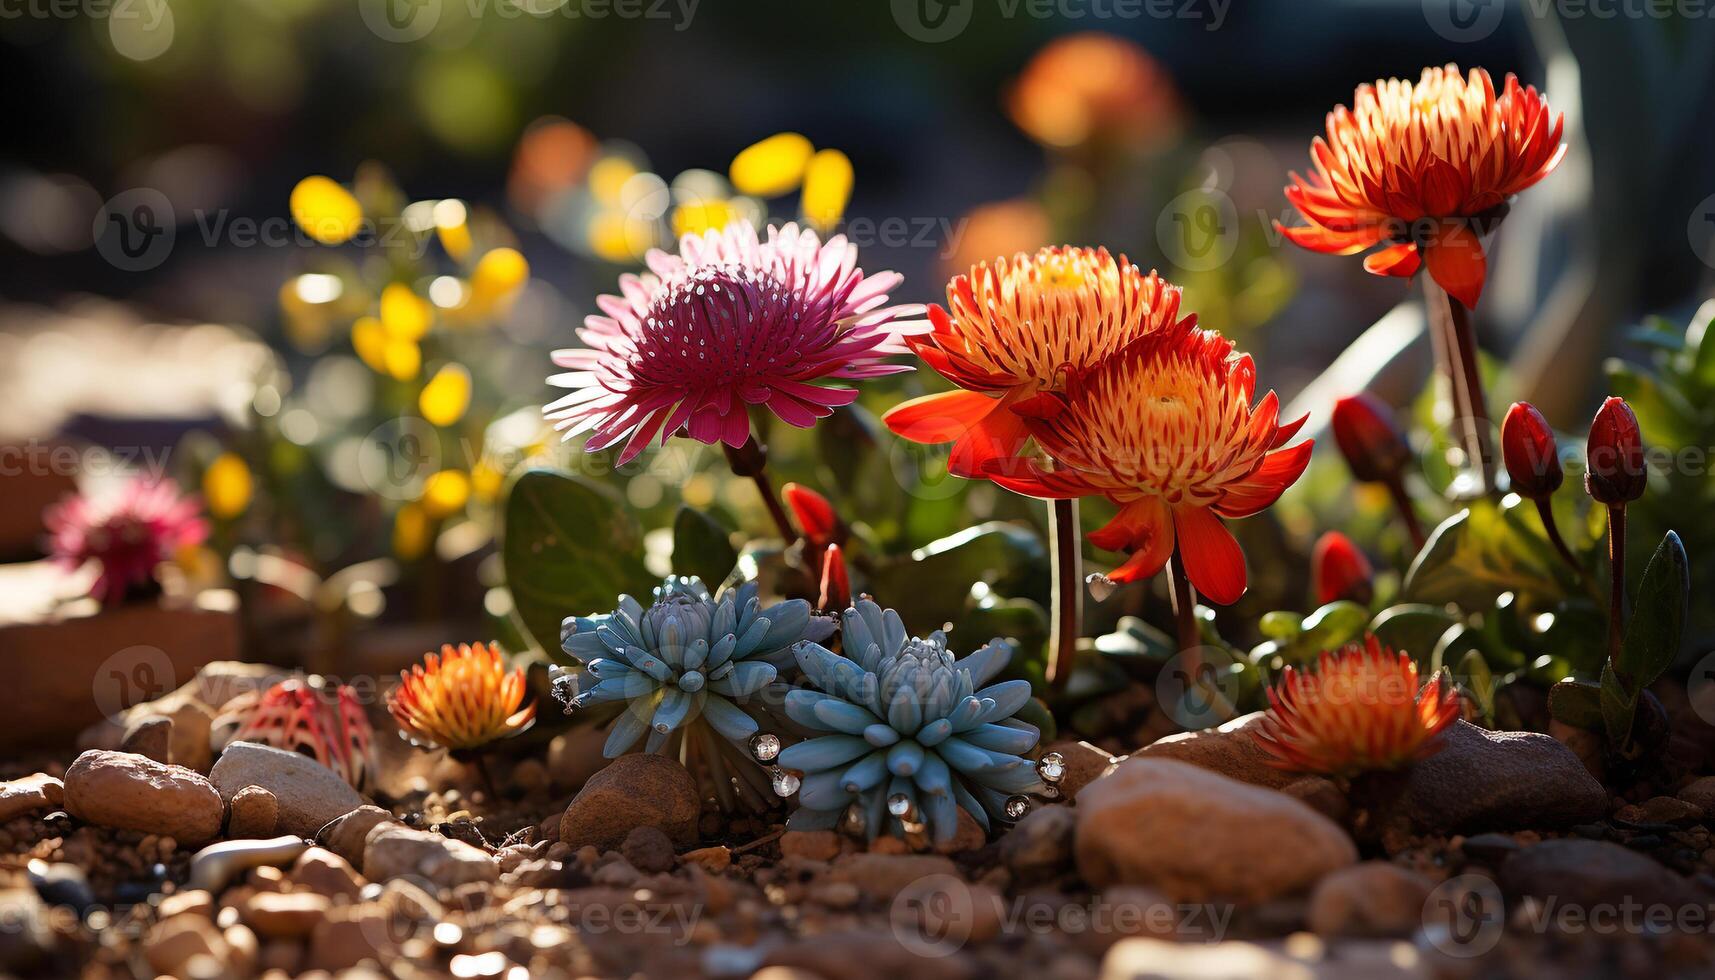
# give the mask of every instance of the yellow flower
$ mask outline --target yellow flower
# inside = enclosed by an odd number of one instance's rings
[[[439,471],[429,476],[425,482],[422,498],[423,510],[429,518],[438,520],[452,515],[463,509],[470,496],[470,480],[463,471],[449,469]]]
[[[426,334],[432,324],[434,314],[432,304],[418,296],[408,285],[395,282],[387,285],[383,290],[380,301],[380,322],[390,339],[416,341]]]
[[[247,508],[253,493],[253,482],[249,469],[241,458],[230,452],[219,455],[204,472],[202,482],[202,491],[210,514],[219,520],[229,520],[239,515]]]
[[[848,157],[838,150],[824,149],[811,158],[805,172],[801,209],[807,221],[819,230],[826,232],[840,221],[851,193],[854,179],[852,165]]]
[[[742,150],[734,159],[730,168],[730,180],[739,193],[763,197],[779,196],[795,188],[804,180],[805,170],[811,159],[813,148],[809,140],[797,133],[779,133]]]
[[[471,394],[471,379],[468,371],[459,363],[449,363],[441,367],[424,387],[419,397],[419,409],[424,418],[432,424],[441,427],[452,426],[463,417],[469,406]]]
[[[294,187],[289,199],[289,207],[296,223],[315,240],[325,245],[337,245],[349,240],[360,230],[363,216],[361,204],[351,193],[330,178],[318,175],[304,178]]]

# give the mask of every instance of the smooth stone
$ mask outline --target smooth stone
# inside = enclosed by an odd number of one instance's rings
[[[218,837],[225,815],[225,805],[210,781],[188,768],[164,764],[140,755],[92,749],[80,755],[68,770],[64,780],[64,799],[67,810],[76,818],[99,825],[172,837],[177,841],[194,847]]]
[[[43,902],[51,906],[66,906],[82,913],[95,903],[95,898],[83,869],[73,864],[48,862],[40,859],[31,859],[26,866],[27,878]]]
[[[1077,816],[1070,808],[1063,806],[1045,806],[1034,810],[1015,825],[1012,830],[1001,838],[998,845],[1001,859],[1015,873],[1024,878],[1046,877],[1068,869],[1072,862]]]
[[[604,850],[619,848],[633,828],[647,825],[662,829],[678,848],[696,844],[701,807],[693,778],[678,762],[656,754],[623,755],[589,779],[568,806],[562,819],[559,840],[575,848],[590,844]]]
[[[45,773],[39,773],[0,784],[0,823],[6,823],[17,817],[28,813],[57,808],[64,803],[64,785],[61,780]]]
[[[1058,752],[1064,759],[1065,773],[1057,785],[1065,798],[1074,799],[1083,788],[1112,769],[1118,760],[1108,752],[1088,742],[1065,740],[1046,746],[1042,753]]]
[[[1715,776],[1703,776],[1682,787],[1676,795],[1679,799],[1700,807],[1707,813],[1715,813]]]
[[[838,834],[833,831],[787,831],[779,839],[778,843],[783,856],[822,861],[830,861],[841,852],[841,843]]]
[[[469,844],[428,831],[415,830],[400,824],[380,823],[371,830],[366,840],[362,874],[371,881],[381,881],[404,876],[418,876],[441,888],[449,889],[467,882],[492,882],[498,880],[499,870],[495,861],[485,852]]]
[[[203,848],[191,860],[188,888],[206,890],[212,895],[218,895],[239,872],[263,865],[281,867],[290,863],[311,846],[304,839],[293,836],[283,836],[264,840],[239,840],[222,842]]]
[[[298,939],[309,935],[315,927],[325,916],[331,906],[329,897],[307,891],[287,893],[258,892],[246,898],[238,906],[240,916],[259,936],[270,939]]]
[[[1681,825],[1697,822],[1706,815],[1703,807],[1681,798],[1666,796],[1657,796],[1640,803],[1623,806],[1614,815],[1616,820],[1637,824],[1671,825],[1676,824]]]
[[[675,863],[675,852],[673,842],[658,827],[642,826],[634,829],[627,835],[620,849],[621,853],[632,866],[645,873],[658,873],[672,870]]]
[[[1176,901],[1199,902],[1219,898],[1255,903],[1305,891],[1325,874],[1357,862],[1356,845],[1340,826],[1296,799],[1183,762],[1165,759],[1131,758],[1083,790],[1075,810],[1078,817],[1074,848],[1077,865],[1087,883],[1098,889],[1121,883],[1157,888]]]
[[[1525,732],[1490,732],[1461,720],[1449,727],[1442,738],[1442,749],[1405,771],[1403,791],[1380,807],[1379,823],[1421,834],[1441,834],[1553,829],[1599,820],[1608,814],[1609,796],[1569,748],[1547,735]]]
[[[277,831],[311,838],[328,822],[364,804],[365,800],[336,773],[301,754],[251,742],[236,742],[227,746],[211,770],[210,778],[224,800],[230,800],[247,786],[259,786],[269,791],[278,803]]]
[[[934,876],[956,876],[957,866],[945,856],[922,854],[897,855],[870,853],[855,853],[835,859],[824,880],[850,882],[866,894],[891,901],[900,891],[922,879]]]
[[[1561,906],[1579,906],[1583,908],[1624,903],[1661,903],[1676,906],[1710,901],[1694,883],[1644,855],[1617,844],[1574,838],[1563,838],[1541,842],[1510,858],[1500,870],[1500,883],[1509,895],[1534,897],[1545,902],[1551,898]]]
[[[141,755],[164,764],[173,764],[171,752],[172,738],[172,720],[161,715],[143,715],[130,722],[119,746],[119,751]]]
[[[1407,936],[1422,925],[1425,904],[1435,886],[1424,876],[1385,861],[1369,861],[1333,871],[1318,882],[1311,894],[1308,919],[1310,930],[1325,936]]]
[[[1399,942],[1349,940],[1328,951],[1311,937],[1295,937],[1284,944],[1262,944],[1235,940],[1210,943],[1190,943],[1152,938],[1129,938],[1115,944],[1103,959],[1096,980],[1236,980],[1240,978],[1267,978],[1271,980],[1403,980],[1433,976],[1428,963],[1412,946]],[[1310,938],[1311,942],[1293,942],[1301,938]]]
[[[366,804],[341,815],[320,828],[315,836],[317,841],[355,867],[362,865],[368,833],[377,825],[384,822],[399,822],[394,814],[380,807]]]
[[[1303,774],[1282,769],[1269,764],[1271,757],[1256,741],[1256,734],[1266,713],[1259,711],[1235,718],[1215,728],[1169,735],[1137,750],[1132,758],[1172,759],[1201,767],[1239,781],[1279,790],[1301,778]]]
[[[342,857],[325,848],[311,847],[298,857],[287,877],[294,887],[309,890],[328,897],[355,899],[360,895],[365,881]]]
[[[277,830],[279,809],[278,802],[271,792],[261,787],[252,785],[244,788],[232,796],[228,821],[228,837],[259,839],[275,836]]]

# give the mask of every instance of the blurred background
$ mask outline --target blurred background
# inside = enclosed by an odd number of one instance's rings
[[[1292,248],[1272,225],[1297,220],[1280,193],[1330,109],[1362,82],[1452,61],[1539,86],[1567,120],[1568,161],[1518,202],[1496,241],[1478,330],[1498,378],[1493,402],[1532,397],[1558,426],[1579,432],[1603,389],[1603,358],[1645,356],[1631,330],[1653,313],[1682,329],[1715,275],[1715,22],[1701,5],[1478,0],[890,0],[858,4],[693,0],[0,0],[0,96],[8,126],[0,156],[0,443],[9,447],[3,557],[26,562],[39,552],[39,507],[73,483],[149,465],[202,493],[217,527],[205,554],[185,562],[187,580],[233,586],[243,596],[254,653],[329,667],[389,620],[403,633],[373,644],[414,656],[448,634],[442,622],[515,624],[493,545],[505,478],[542,453],[613,483],[645,530],[669,523],[681,502],[736,526],[760,526],[754,496],[719,477],[719,454],[656,454],[628,473],[594,472],[540,429],[550,349],[575,343],[573,329],[646,249],[738,214],[842,230],[859,245],[865,269],[903,272],[899,301],[939,301],[947,277],[982,258],[1057,241],[1105,245],[1184,284],[1188,308],[1256,354],[1263,382],[1319,429],[1333,398],[1368,386],[1402,407],[1419,404],[1430,359],[1415,291],[1345,260]],[[1040,509],[989,487],[951,486],[936,465],[874,435],[874,414],[942,382],[922,373],[877,386],[821,435],[875,448],[879,469],[803,451],[815,437],[784,433],[781,474],[822,488],[864,522],[877,546],[908,551],[990,517],[1040,523]],[[1297,558],[1322,526],[1385,527],[1386,501],[1346,492],[1343,470],[1320,462],[1273,522],[1246,522],[1254,571],[1250,611],[1304,604]],[[1372,534],[1376,552],[1404,551]]]

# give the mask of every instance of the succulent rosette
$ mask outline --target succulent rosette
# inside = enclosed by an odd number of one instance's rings
[[[781,751],[779,765],[803,774],[798,808],[788,820],[791,830],[861,828],[872,840],[886,828],[897,837],[918,825],[927,825],[937,842],[953,838],[961,808],[988,830],[991,817],[1012,821],[1029,809],[1025,795],[1046,791],[1035,764],[1023,756],[1039,743],[1040,730],[1014,716],[1031,699],[1031,685],[1023,679],[990,684],[1009,662],[1013,649],[999,639],[956,661],[939,630],[922,639],[909,636],[899,615],[864,597],[842,614],[842,656],[815,642],[800,643],[792,653],[812,688],[788,692],[784,708],[788,718],[818,735]]]
[[[834,630],[831,620],[813,616],[808,602],[798,598],[763,607],[754,582],[713,595],[698,577],[669,577],[653,592],[654,602],[647,608],[629,595],[620,596],[618,608],[608,614],[568,618],[563,625],[563,649],[585,667],[585,673],[563,667],[554,670],[554,692],[570,712],[610,703],[624,704],[604,744],[603,755],[612,759],[635,748],[677,756],[725,806],[739,796],[752,804],[765,804],[771,796],[788,796],[795,787],[782,773],[767,773],[756,764],[771,762],[780,749],[779,724],[764,703],[778,703],[786,688],[780,677],[793,667],[792,647],[803,640],[825,638]]]

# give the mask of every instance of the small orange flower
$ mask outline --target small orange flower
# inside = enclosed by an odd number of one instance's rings
[[[1072,147],[1095,141],[1142,149],[1164,142],[1179,133],[1183,115],[1179,96],[1171,77],[1140,45],[1103,32],[1087,32],[1062,37],[1051,42],[1030,60],[1008,98],[1008,109],[1016,124],[1039,143],[1055,147]]]
[[[1366,257],[1365,268],[1375,274],[1411,278],[1422,265],[1442,288],[1468,307],[1476,304],[1486,277],[1486,259],[1480,235],[1503,216],[1508,199],[1544,178],[1564,156],[1563,117],[1552,113],[1545,98],[1510,74],[1498,96],[1486,71],[1474,68],[1466,77],[1452,63],[1443,68],[1426,68],[1416,84],[1394,78],[1358,87],[1352,110],[1339,105],[1327,117],[1327,136],[1314,139],[1311,149],[1315,168],[1307,178],[1293,172],[1286,196],[1309,222],[1303,227],[1279,227],[1293,242],[1315,251],[1346,256],[1385,242],[1388,246]]]
[[[894,407],[882,419],[894,433],[915,443],[954,443],[948,466],[953,475],[979,478],[987,461],[1014,455],[1028,438],[1023,416],[1035,395],[1063,384],[1069,374],[1092,369],[1140,336],[1178,325],[1194,325],[1195,316],[1177,320],[1181,291],[1152,272],[1146,275],[1122,256],[1117,260],[1105,249],[1056,246],[978,264],[948,283],[948,309],[930,306],[931,334],[904,339],[924,361],[963,390],[923,396]]]
[[[1372,634],[1362,643],[1353,643],[1338,652],[1323,651],[1314,673],[1288,666],[1279,684],[1269,691],[1270,706],[1255,737],[1270,757],[1269,764],[1284,770],[1348,777],[1366,771],[1398,768],[1439,751],[1438,736],[1460,716],[1460,698],[1441,675],[1420,687],[1417,666],[1408,654],[1386,647]]]
[[[1028,431],[1056,465],[1051,469],[1030,458],[991,461],[985,474],[1000,485],[1028,495],[1052,499],[1104,495],[1122,507],[1111,522],[1088,537],[1104,550],[1131,550],[1130,559],[1108,575],[1115,582],[1128,582],[1150,577],[1162,568],[1177,547],[1192,585],[1215,603],[1234,603],[1246,590],[1244,554],[1220,519],[1250,516],[1269,506],[1305,471],[1313,444],[1310,440],[1283,450],[1305,419],[1280,426],[1278,398],[1271,390],[1254,406],[1255,364],[1217,333],[1192,327],[1188,319],[1175,328],[1145,335],[1096,370],[1073,374],[1064,393],[1045,393],[1028,404]]]
[[[444,644],[439,655],[427,653],[424,663],[401,673],[401,684],[389,697],[389,708],[402,732],[414,742],[457,750],[469,749],[526,729],[534,720],[536,705],[520,707],[526,694],[525,671],[520,667],[508,673],[503,655],[493,644]]]

